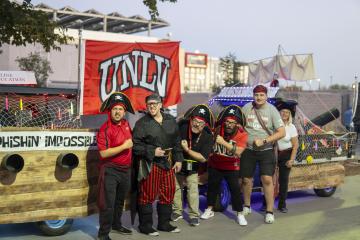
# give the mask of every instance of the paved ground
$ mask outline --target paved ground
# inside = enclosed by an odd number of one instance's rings
[[[155,238],[159,240],[166,239],[207,239],[230,240],[234,239],[251,240],[259,239],[266,240],[280,239],[303,240],[307,239],[312,240],[356,240],[360,239],[360,190],[359,192],[360,175],[345,178],[346,183],[340,187],[332,197],[328,198],[322,198],[315,196],[312,191],[301,191],[290,193],[288,204],[290,211],[286,214],[275,212],[276,220],[274,224],[268,225],[263,223],[263,214],[256,211],[246,218],[250,224],[246,227],[241,227],[235,223],[235,217],[230,209],[223,213],[216,213],[215,217],[209,220],[201,222],[200,226],[196,227],[190,227],[185,220],[180,220],[178,225],[182,230],[180,234],[161,233],[160,236]],[[0,240],[12,240],[19,239],[23,240],[46,239],[59,240],[57,239],[72,240],[88,240],[92,239],[96,236],[98,227],[97,220],[97,214],[89,217],[76,220],[70,232],[63,236],[55,237],[45,237],[31,224],[10,224],[0,225]],[[133,236],[124,236],[113,233],[111,235],[112,239],[125,239],[134,240],[150,239],[152,238],[138,233],[136,227]],[[260,195],[255,193],[253,197],[253,208],[258,209],[260,206]],[[202,208],[205,206],[204,199],[202,199]],[[128,212],[125,217],[128,219]]]

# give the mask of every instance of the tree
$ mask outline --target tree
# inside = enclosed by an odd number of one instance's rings
[[[35,77],[37,81],[38,86],[42,87],[46,87],[46,82],[50,73],[54,73],[53,72],[51,68],[50,63],[47,59],[41,57],[39,53],[35,52],[36,53],[31,53],[27,56],[29,57],[17,58],[16,60],[18,63],[20,69],[24,71],[33,71],[35,75]]]
[[[0,0],[0,48],[4,43],[19,46],[29,44],[40,43],[48,53],[51,49],[60,50],[59,44],[67,44],[68,41],[73,40],[73,38],[65,35],[66,30],[55,22],[49,20],[48,15],[44,12],[38,11],[34,9],[30,2],[31,0],[24,1],[22,5],[15,2],[11,2],[8,0]],[[55,28],[60,33],[55,33]]]
[[[328,88],[331,90],[349,90],[350,88],[350,86],[338,84],[333,84],[335,85],[332,85]]]
[[[216,84],[213,84],[211,87],[212,93],[217,94],[219,94],[222,88]]]
[[[229,53],[228,55],[222,58],[220,58],[220,65],[224,78],[225,87],[232,86],[239,83],[234,77],[234,70],[236,62],[236,57],[233,53]]]
[[[157,0],[143,0],[144,5],[148,7],[150,16],[154,21],[159,15],[159,13],[157,7]],[[158,1],[165,2],[170,2],[174,3],[178,1],[176,0],[160,0]]]

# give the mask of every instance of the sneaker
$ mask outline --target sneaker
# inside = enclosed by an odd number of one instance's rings
[[[214,211],[211,210],[213,209],[207,208],[203,214],[202,214],[200,218],[206,220],[212,217],[214,217]]]
[[[278,208],[279,211],[283,213],[287,213],[288,211],[289,210],[285,207],[282,207]]]
[[[132,230],[127,228],[123,226],[119,227],[112,227],[113,232],[119,233],[125,235],[130,235],[132,234]]]
[[[179,233],[181,231],[180,228],[177,227],[172,225],[169,223],[165,223],[163,224],[157,227],[159,228],[156,228],[160,231],[168,232],[173,233]]]
[[[181,229],[177,227],[169,232],[173,233],[177,233],[181,232]]]
[[[242,214],[244,213],[238,213],[237,216],[237,218],[239,225],[244,226],[248,225],[247,224],[247,220],[246,220],[244,215]]]
[[[171,215],[171,221],[174,221],[175,222],[179,220],[179,219],[183,219],[183,216],[180,214],[173,212]]]
[[[242,213],[245,217],[246,216],[248,215],[252,212],[251,207],[244,206],[243,209]]]
[[[274,223],[275,219],[274,218],[274,214],[270,213],[266,213],[265,218],[265,223],[271,224]]]
[[[139,230],[140,232],[149,236],[159,236],[159,232],[154,229],[155,228],[149,227],[139,227]]]
[[[190,225],[193,226],[199,226],[200,222],[199,224],[199,218],[191,218],[189,222]]]
[[[147,234],[147,235],[152,236],[159,236],[159,232],[155,230],[154,231]]]

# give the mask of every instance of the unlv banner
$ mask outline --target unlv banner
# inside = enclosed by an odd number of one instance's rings
[[[163,102],[165,107],[177,104],[181,100],[180,89],[179,64],[179,42],[143,43],[121,43],[94,41],[87,40],[85,51],[85,66],[83,96],[83,114],[98,114],[101,103],[114,91],[120,91],[125,93],[131,100],[135,110],[142,110],[146,108],[144,101],[145,97],[153,93],[158,93],[164,100]]]

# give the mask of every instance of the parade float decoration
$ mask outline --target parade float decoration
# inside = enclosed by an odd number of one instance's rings
[[[354,158],[354,150],[356,139],[356,133],[347,131],[338,120],[340,113],[338,109],[326,105],[317,95],[316,91],[309,91],[310,96],[305,97],[306,104],[317,106],[316,116],[309,118],[302,107],[303,99],[299,99],[299,94],[292,94],[286,90],[280,89],[279,82],[285,83],[289,82],[310,81],[316,79],[312,54],[286,55],[281,54],[279,46],[279,53],[273,57],[255,61],[249,64],[249,69],[248,82],[250,86],[237,87],[237,86],[223,88],[220,93],[209,100],[209,104],[214,112],[219,112],[222,108],[232,104],[235,104],[241,107],[247,103],[253,101],[253,88],[258,84],[262,84],[268,87],[268,102],[274,104],[283,98],[297,100],[296,113],[295,117],[293,121],[299,133],[299,147],[294,165],[290,175],[289,191],[308,189],[313,189],[318,196],[325,197],[329,197],[336,191],[336,187],[344,182],[345,170],[343,163],[347,160]],[[221,196],[217,204],[217,209],[224,209],[231,199],[228,196],[227,186],[223,184]],[[324,126],[337,120],[336,131],[325,129]],[[258,176],[255,180],[255,185],[261,186]]]

